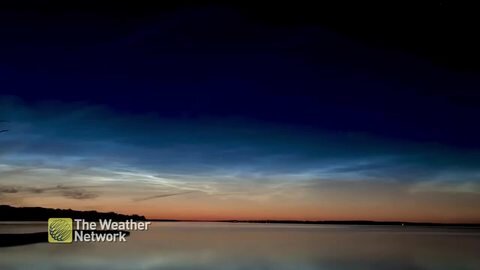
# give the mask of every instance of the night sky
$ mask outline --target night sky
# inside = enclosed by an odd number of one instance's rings
[[[445,1],[427,1],[423,4],[388,4],[371,1],[354,4],[342,1],[337,4],[307,5],[199,4],[151,5],[145,4],[74,2],[68,5],[52,1],[24,2],[6,1],[0,5],[0,121],[0,128],[9,130],[0,134],[0,204],[100,210],[142,214],[152,218],[204,219],[299,219],[303,220],[354,219],[451,222],[480,222],[480,67],[476,25],[479,19],[473,12],[476,8]]]

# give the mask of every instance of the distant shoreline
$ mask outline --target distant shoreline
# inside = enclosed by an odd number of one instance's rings
[[[124,220],[137,220],[159,222],[210,222],[233,223],[273,224],[295,224],[318,225],[361,225],[384,226],[412,226],[435,227],[455,227],[480,228],[480,223],[446,223],[424,222],[392,221],[349,220],[320,220],[316,221],[300,220],[237,220],[233,219],[227,220],[190,220],[168,219],[149,219],[139,215],[128,215],[111,212],[84,211],[80,211],[68,209],[57,209],[37,207],[15,207],[7,205],[0,205],[0,223],[31,222],[45,222],[52,217],[67,217],[92,221],[101,219]]]
[[[349,221],[337,221],[333,220],[321,221],[312,221],[290,220],[186,220],[164,219],[147,219],[148,221],[157,222],[207,222],[230,223],[240,223],[263,224],[289,224],[312,225],[358,225],[381,226],[408,226],[431,227],[457,227],[480,228],[480,224],[474,223],[439,223],[417,222],[384,221],[359,221],[355,220]]]
[[[161,223],[165,222],[192,223],[229,223],[252,224],[279,224],[302,225],[329,225],[374,226],[420,227],[440,227],[469,228],[480,229],[480,224],[472,223],[431,223],[409,222],[393,222],[371,221],[307,221],[285,220],[187,220],[165,219],[147,219],[144,221],[156,222]],[[28,223],[36,223],[40,224],[47,223],[47,221],[35,220],[8,220],[10,221],[0,220],[0,225]]]

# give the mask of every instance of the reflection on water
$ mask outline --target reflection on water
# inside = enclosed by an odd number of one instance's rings
[[[126,243],[92,243],[54,244],[44,243],[0,249],[0,269],[244,269],[318,269],[347,270],[353,269],[424,270],[439,269],[480,270],[480,232],[473,230],[368,226],[297,225],[265,224],[189,223],[155,223],[148,232],[132,232]],[[0,224],[0,233],[10,233],[46,231],[46,224],[40,223],[19,224]]]

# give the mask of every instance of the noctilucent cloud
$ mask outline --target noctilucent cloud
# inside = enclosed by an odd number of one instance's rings
[[[143,214],[150,218],[207,219],[298,219],[305,220],[348,219],[395,220],[449,222],[480,222],[480,131],[477,125],[480,107],[464,105],[463,100],[448,99],[460,88],[468,92],[480,86],[478,79],[436,67],[407,53],[375,50],[359,42],[318,27],[283,27],[258,24],[230,10],[207,9],[199,11],[176,11],[161,19],[133,22],[123,31],[113,31],[110,24],[94,16],[90,23],[82,24],[67,19],[61,24],[42,20],[43,35],[35,35],[35,27],[18,27],[25,38],[4,43],[0,56],[0,78],[2,85],[0,112],[0,128],[9,130],[0,134],[0,204],[98,210]],[[14,17],[11,22],[21,25]]]

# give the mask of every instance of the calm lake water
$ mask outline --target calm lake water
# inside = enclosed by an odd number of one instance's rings
[[[414,270],[450,269],[459,270],[480,270],[480,231],[470,230],[429,228],[366,226],[303,225],[259,224],[192,223],[154,223],[148,232],[132,232],[126,243],[91,243],[53,244],[44,243],[4,248],[0,248],[0,269],[174,269],[232,269],[272,269],[276,270],[289,269],[295,270],[312,269],[355,270],[363,269]],[[46,223],[24,223],[22,224],[0,224],[0,233],[12,233],[46,231]]]

